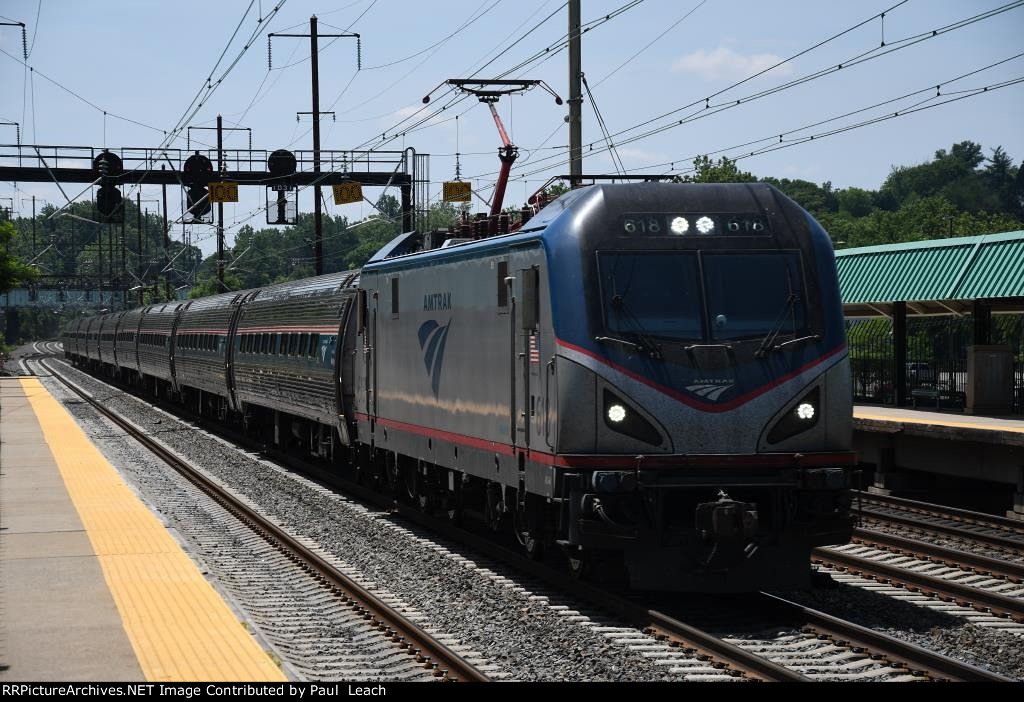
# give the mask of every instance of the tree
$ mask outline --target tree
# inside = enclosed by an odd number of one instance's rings
[[[868,215],[874,209],[874,198],[871,192],[860,188],[852,187],[837,191],[836,196],[838,206],[838,210],[856,218]]]
[[[750,173],[738,169],[735,161],[723,156],[717,162],[713,162],[708,156],[698,156],[694,161],[694,173],[683,176],[679,182],[706,183],[721,183],[756,182],[757,178]]]
[[[820,186],[812,182],[799,179],[777,179],[768,177],[761,180],[773,185],[810,212],[817,218],[828,212],[833,212],[837,210],[837,199],[836,194],[832,189],[832,182],[826,182]]]
[[[1017,172],[1014,181],[1014,197],[1015,213],[1018,218],[1024,219],[1024,160],[1017,168]]]
[[[11,222],[0,222],[0,245],[2,249],[0,253],[0,292],[6,292],[15,287],[27,285],[36,279],[38,270],[24,264],[9,252],[14,240],[15,228]]]
[[[193,299],[221,293],[216,274],[202,279],[193,287],[189,294],[189,298]],[[225,271],[224,280],[227,291],[230,292],[246,289],[240,278],[230,271]]]

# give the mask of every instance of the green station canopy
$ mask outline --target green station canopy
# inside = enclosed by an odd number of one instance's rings
[[[847,317],[890,315],[893,301],[906,301],[908,315],[944,314],[969,312],[974,300],[983,300],[996,312],[1024,311],[1024,231],[855,248],[836,251],[836,261],[844,311]]]

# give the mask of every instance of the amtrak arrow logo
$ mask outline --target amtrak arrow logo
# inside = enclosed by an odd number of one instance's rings
[[[418,331],[418,336],[421,349],[424,354],[424,361],[427,372],[431,379],[431,385],[434,396],[438,397],[440,377],[446,341],[451,322],[451,320],[442,327],[436,320],[428,320],[421,325]]]
[[[713,401],[717,401],[721,395],[733,387],[736,383],[731,383],[723,385],[702,383],[686,386],[687,390],[704,398]]]

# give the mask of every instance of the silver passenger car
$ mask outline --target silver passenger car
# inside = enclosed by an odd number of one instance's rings
[[[115,349],[118,369],[123,375],[125,371],[137,374],[139,370],[138,357],[138,336],[139,326],[142,316],[142,308],[138,308],[127,311],[123,314],[117,327]]]
[[[179,308],[190,303],[169,302],[150,306],[145,309],[139,329],[138,358],[140,371],[144,374],[173,383],[173,354],[172,336]]]
[[[198,299],[193,301],[182,309],[175,333],[175,351],[174,366],[178,388],[191,388],[228,397],[227,364],[227,340],[241,301],[248,294],[232,292]]]
[[[338,425],[337,409],[338,393],[334,384],[339,336],[358,283],[358,272],[344,272],[262,288],[242,306],[234,350],[233,373],[236,397],[240,405],[249,404],[270,407],[331,426]]]

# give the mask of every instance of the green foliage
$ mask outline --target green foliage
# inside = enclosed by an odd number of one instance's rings
[[[217,294],[221,292],[216,274],[200,279],[190,292],[189,297],[191,299]],[[231,292],[241,290],[244,286],[240,278],[229,271],[226,271],[224,276],[225,292]]]
[[[161,277],[166,259],[174,259],[170,277],[173,288],[182,285],[191,277],[191,272],[203,258],[197,247],[186,247],[180,242],[172,239],[165,255],[163,219],[158,213],[143,210],[142,217],[132,200],[125,201],[124,223],[100,223],[90,201],[77,202],[60,212],[52,205],[42,206],[34,221],[31,217],[20,217],[14,221],[16,232],[10,251],[25,260],[34,260],[41,273],[58,277],[81,275],[103,275],[132,288],[136,283],[132,274],[143,276],[151,284]],[[125,242],[122,267],[121,241]]]
[[[723,156],[717,162],[713,162],[708,156],[698,156],[694,162],[695,173],[682,176],[678,182],[711,183],[756,182],[758,179],[750,173],[738,169],[736,162]]]
[[[36,269],[26,265],[19,260],[17,255],[13,255],[11,250],[15,235],[15,226],[10,222],[0,222],[0,268],[0,292],[5,292],[15,287],[26,285],[34,280],[37,276]]]
[[[549,186],[544,192],[544,197],[549,200],[553,200],[570,190],[570,187],[564,183],[560,182],[556,182]],[[513,208],[517,210],[519,208]]]

